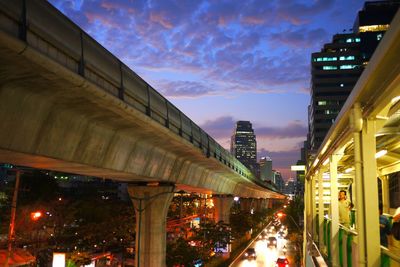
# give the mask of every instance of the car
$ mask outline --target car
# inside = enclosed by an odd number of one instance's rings
[[[281,238],[285,238],[286,236],[285,232],[283,231],[279,231],[278,233],[278,237]]]
[[[269,246],[273,246],[277,247],[277,241],[276,237],[271,236],[271,238],[270,236],[267,240],[267,245]]]
[[[202,260],[200,259],[198,259],[194,261],[193,264],[194,267],[199,267],[204,266],[204,264]]]
[[[276,262],[275,267],[289,267],[289,262],[287,258],[285,257],[279,257]]]
[[[260,240],[263,240],[267,238],[267,234],[263,232],[258,236],[259,241]]]
[[[257,255],[256,256],[256,252],[254,248],[247,248],[244,254],[244,258],[247,259],[256,259]]]

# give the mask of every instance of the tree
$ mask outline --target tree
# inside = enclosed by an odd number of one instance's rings
[[[242,237],[245,233],[245,232],[250,230],[252,227],[251,213],[247,212],[240,211],[240,212],[233,214],[231,214],[230,221],[231,228],[232,230],[232,234],[234,238],[238,238]]]
[[[199,228],[195,230],[195,234],[192,240],[197,243],[200,250],[201,258],[206,261],[210,258],[211,252],[222,247],[226,247],[230,243],[231,239],[231,229],[228,224],[222,222],[215,223],[211,221],[201,223]]]
[[[200,254],[198,249],[196,247],[189,245],[188,241],[181,237],[182,238],[179,238],[175,241],[167,244],[166,262],[167,266],[177,266],[175,265],[182,266],[180,265],[187,266],[192,266],[194,261],[200,258]]]

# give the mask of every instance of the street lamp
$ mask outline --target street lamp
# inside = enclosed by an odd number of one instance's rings
[[[41,211],[34,211],[36,212],[32,212],[30,215],[30,217],[32,221],[36,221],[40,219],[42,216],[43,215]]]

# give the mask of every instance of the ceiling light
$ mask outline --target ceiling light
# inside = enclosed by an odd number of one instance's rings
[[[349,172],[353,171],[354,168],[353,169],[352,167],[347,169],[346,168],[345,173],[351,173]]]
[[[386,149],[382,149],[384,150],[381,150],[375,154],[375,158],[379,158],[387,154],[387,150]]]
[[[393,105],[397,102],[400,101],[400,95],[395,97],[391,100],[391,104]]]

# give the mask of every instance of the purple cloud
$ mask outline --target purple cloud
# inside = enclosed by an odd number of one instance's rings
[[[291,138],[306,137],[307,131],[307,126],[302,124],[300,121],[293,121],[282,127],[265,127],[267,126],[260,127],[253,125],[253,128],[258,140],[265,139],[278,139]],[[230,116],[222,116],[224,117],[219,117],[213,120],[208,120],[199,126],[207,132],[213,137],[217,139],[225,138],[229,138],[232,134],[237,120]]]
[[[282,127],[261,127],[255,128],[255,133],[256,131],[257,138],[262,138],[277,139],[288,138],[305,137],[307,133],[308,130],[306,125],[304,125],[299,121],[291,121],[293,122],[289,122],[286,126]]]
[[[167,97],[195,97],[213,94],[214,90],[210,87],[200,82],[188,81],[160,81],[162,82],[157,82],[156,86],[163,95]]]

